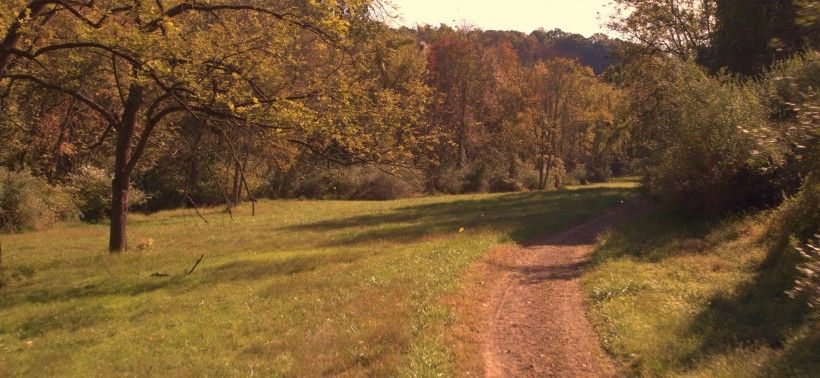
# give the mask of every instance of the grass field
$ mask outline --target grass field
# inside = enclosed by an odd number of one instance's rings
[[[725,220],[694,219],[681,215],[656,211],[602,238],[593,260],[593,266],[583,282],[591,307],[592,315],[605,348],[616,357],[626,375],[655,376],[751,377],[756,376],[815,376],[820,370],[820,344],[817,319],[813,319],[806,304],[792,299],[784,293],[794,285],[797,252],[787,247],[779,246],[768,239],[765,232],[772,215],[764,213]]]
[[[454,318],[442,297],[457,290],[464,269],[494,245],[521,242],[532,236],[560,228],[622,201],[633,193],[634,183],[625,182],[550,192],[449,196],[378,202],[307,201],[266,201],[257,205],[257,216],[250,216],[247,209],[239,209],[232,218],[215,208],[204,212],[208,225],[188,209],[130,218],[131,247],[151,238],[154,246],[111,256],[105,251],[107,226],[67,225],[50,231],[2,236],[3,266],[0,294],[0,376],[39,375],[315,375],[319,374],[422,375],[451,372],[453,358],[445,337],[437,332]],[[189,275],[184,275],[204,253],[202,263]],[[169,277],[152,277],[157,272]]]

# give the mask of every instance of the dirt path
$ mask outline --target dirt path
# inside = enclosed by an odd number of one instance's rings
[[[595,333],[585,315],[583,299],[579,281],[597,235],[645,209],[645,204],[638,200],[633,200],[574,227],[531,242],[527,247],[494,255],[487,261],[483,279],[488,285],[482,295],[483,319],[480,334],[485,375],[490,377],[525,376],[561,376],[572,377],[613,376],[617,372],[600,347]]]

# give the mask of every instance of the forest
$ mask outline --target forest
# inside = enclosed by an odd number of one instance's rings
[[[820,304],[820,199],[818,156],[820,65],[820,9],[812,0],[612,0],[608,6],[618,10],[605,23],[617,38],[598,33],[587,37],[558,29],[523,32],[484,30],[473,26],[423,25],[413,28],[395,26],[396,8],[383,0],[3,0],[0,15],[0,291],[0,312],[20,304],[32,273],[14,261],[26,236],[94,229],[93,243],[78,247],[92,259],[127,258],[135,264],[155,247],[144,222],[174,223],[172,214],[183,214],[203,228],[222,221],[271,223],[293,235],[313,235],[334,248],[346,245],[333,239],[405,243],[429,231],[431,241],[443,229],[468,230],[471,223],[501,240],[522,244],[537,233],[536,224],[554,232],[562,228],[537,216],[566,217],[566,227],[626,198],[621,181],[637,181],[630,194],[643,198],[669,219],[694,219],[715,229],[754,229],[770,252],[760,268],[775,267],[779,272],[772,291],[797,331],[763,337],[773,349],[798,339],[810,349],[817,345],[817,308]],[[208,256],[207,233],[174,225],[173,237],[186,247],[185,262],[157,263],[190,265],[190,257]],[[476,249],[473,255],[452,255],[440,277],[461,277],[459,272],[496,242],[451,247]],[[254,252],[253,239],[284,246],[297,240],[275,239],[249,223],[232,241]],[[593,277],[608,277],[603,272],[620,247],[603,242],[593,260]],[[415,213],[432,227],[406,230],[403,237],[367,228],[406,223]],[[818,366],[816,350],[790,364],[796,377]],[[346,370],[288,370],[280,366],[266,372],[299,375],[338,375]],[[567,194],[576,208],[558,204],[563,193],[585,193],[583,187],[607,188],[587,199]],[[379,211],[406,211],[402,201],[418,201],[410,215],[380,218]],[[610,240],[646,246],[628,237],[657,240],[633,230]],[[320,220],[318,213],[336,218],[335,210],[360,214],[348,220]],[[666,375],[673,370],[656,370],[620,370],[627,375]],[[366,363],[352,374],[393,374],[396,370],[370,370]],[[353,262],[353,251],[320,260]],[[354,235],[332,233],[344,227],[363,227]],[[737,220],[764,216],[766,227]],[[66,253],[57,249],[37,255],[42,260]],[[23,332],[0,321],[0,333]],[[478,209],[460,204],[481,197]],[[601,342],[608,354],[618,356],[612,344]],[[21,371],[4,366],[0,357],[0,374]],[[217,246],[227,267],[234,260]],[[592,301],[611,298],[595,290]],[[131,370],[138,375],[154,375],[157,371]],[[755,298],[769,307],[771,297]],[[131,264],[114,259],[103,264]],[[457,363],[448,369],[471,369]],[[246,375],[242,369],[223,373]],[[399,363],[388,358],[382,367]]]

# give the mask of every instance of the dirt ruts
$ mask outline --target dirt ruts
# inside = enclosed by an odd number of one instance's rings
[[[643,201],[635,199],[570,228],[532,241],[522,248],[493,255],[484,262],[487,266],[483,271],[482,281],[487,283],[482,290],[482,326],[479,332],[482,345],[483,370],[487,377],[549,376],[578,377],[612,376],[617,375],[615,368],[601,348],[595,333],[585,315],[583,294],[580,287],[580,278],[593,247],[597,235],[637,214],[642,213],[647,207]]]

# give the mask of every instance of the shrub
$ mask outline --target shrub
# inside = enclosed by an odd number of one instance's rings
[[[302,172],[295,178],[292,190],[284,195],[291,197],[312,198],[348,199],[367,200],[384,200],[402,198],[412,196],[418,192],[412,183],[405,179],[398,177],[368,166],[344,167],[337,167],[318,169]]]
[[[329,168],[327,169],[315,169],[299,172],[294,179],[292,190],[286,194],[287,197],[310,198],[314,199],[329,198],[334,198],[338,199],[347,197],[353,192],[352,181],[343,170],[336,168]]]
[[[805,180],[799,191],[775,210],[767,232],[767,238],[772,244],[772,250],[776,252],[778,257],[784,257],[790,274],[797,276],[794,280],[794,287],[787,293],[794,298],[804,300],[817,311],[820,307],[820,248],[820,218],[820,185],[815,176],[810,175]]]
[[[788,292],[793,298],[804,297],[809,305],[815,309],[820,309],[820,235],[815,235],[815,240],[812,242],[808,242],[802,245],[795,243],[794,247],[800,254],[803,258],[804,262],[798,266],[798,277],[795,283],[795,287]]]
[[[786,200],[774,213],[767,237],[773,240],[778,248],[783,248],[791,238],[796,238],[799,244],[807,242],[820,228],[820,183],[815,176],[808,176],[798,193]]]
[[[764,205],[777,192],[771,184],[770,175],[783,161],[782,148],[767,127],[767,113],[756,87],[722,76],[712,77],[693,63],[662,62],[633,84],[631,113],[639,115],[635,141],[641,144],[647,188],[652,195],[663,202],[674,207],[711,212],[718,212],[749,206]]]
[[[79,169],[76,173],[70,175],[69,179],[71,183],[71,191],[74,197],[81,215],[81,219],[86,222],[98,222],[108,218],[112,204],[111,193],[111,186],[112,176],[102,169],[97,168],[90,165],[85,165]],[[129,206],[136,206],[144,203],[147,199],[146,195],[140,190],[131,187],[129,191]]]
[[[538,174],[535,170],[529,169],[524,171],[521,175],[520,173],[521,181],[525,188],[529,190],[538,190],[539,183],[539,179]]]
[[[457,169],[450,167],[442,167],[432,174],[432,190],[430,191],[446,194],[454,194],[461,193],[465,185],[462,174]]]
[[[411,183],[404,179],[382,172],[372,172],[364,175],[357,185],[353,193],[350,197],[351,199],[366,200],[385,200],[409,197],[417,192]]]
[[[762,94],[770,111],[770,117],[776,122],[791,122],[793,126],[805,125],[809,126],[807,122],[802,123],[797,121],[808,121],[813,117],[817,117],[817,91],[820,87],[820,51],[811,51],[802,56],[796,56],[790,59],[777,63],[761,83]],[[804,132],[810,131],[811,127],[798,127],[793,131]]]
[[[767,102],[772,133],[785,142],[786,163],[776,173],[774,178],[783,191],[789,194],[794,193],[803,181],[803,177],[818,172],[817,160],[820,156],[817,139],[820,128],[820,97],[817,92],[820,87],[820,52],[812,51],[802,56],[795,57],[777,64],[760,84],[762,96]]]
[[[136,204],[143,210],[150,212],[168,209],[190,206],[192,201],[199,206],[204,206],[224,204],[225,200],[224,194],[221,190],[220,183],[215,183],[213,178],[208,173],[206,164],[210,164],[206,159],[190,161],[185,161],[173,156],[163,157],[162,164],[158,164],[133,179],[141,184],[140,189],[144,190],[146,199],[145,204]],[[189,179],[186,170],[199,173]],[[183,166],[187,166],[185,170],[178,169]]]
[[[64,188],[50,185],[44,180],[25,172],[13,172],[0,168],[0,231],[14,232],[45,229],[60,221],[76,219],[77,211],[70,195]]]
[[[435,176],[433,191],[447,194],[493,192],[515,192],[527,189],[526,185],[518,178],[520,169],[511,170],[507,164],[501,164],[497,162],[476,161],[461,169],[450,167],[439,169]]]
[[[487,164],[481,161],[477,161],[463,170],[464,172],[462,175],[464,184],[462,190],[464,192],[478,193],[487,192],[490,190],[490,182],[492,173]]]
[[[495,193],[504,192],[518,192],[526,190],[525,185],[521,182],[514,178],[495,176],[490,183],[490,191]]]

